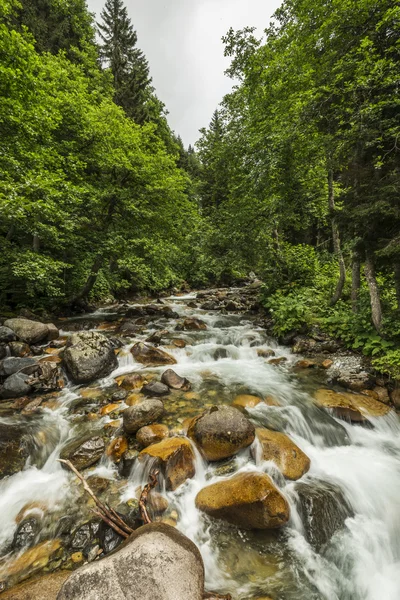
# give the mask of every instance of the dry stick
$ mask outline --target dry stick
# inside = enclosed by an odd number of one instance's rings
[[[133,533],[133,529],[126,524],[112,509],[110,510],[98,499],[84,478],[69,460],[58,459],[59,462],[66,465],[69,469],[73,471],[74,473],[82,483],[85,490],[93,499],[100,510],[100,514],[101,518],[116,530],[117,527],[119,533],[121,529],[125,531],[128,537],[129,534]]]
[[[150,481],[143,489],[141,493],[139,503],[139,507],[142,519],[145,524],[151,523],[152,521],[148,514],[146,505],[150,491],[156,486],[158,482],[157,477],[159,473],[159,469],[150,474]]]

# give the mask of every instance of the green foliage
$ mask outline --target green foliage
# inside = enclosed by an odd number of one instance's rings
[[[115,102],[124,109],[127,115],[131,117],[138,123],[143,123],[149,118],[146,103],[149,97],[151,80],[148,63],[143,53],[137,46],[137,35],[128,16],[127,9],[121,0],[107,0],[101,13],[101,21],[98,25],[98,30],[102,43],[100,48],[103,64],[110,69],[113,78]]]
[[[87,72],[87,60],[77,65],[66,53],[51,54],[38,51],[29,32],[14,30],[5,17],[0,25],[0,119],[2,126],[0,161],[0,260],[1,304],[9,306],[23,303],[52,304],[127,293],[145,288],[156,290],[170,286],[187,277],[188,272],[179,260],[187,238],[198,226],[197,207],[191,195],[191,182],[184,170],[177,165],[178,153],[167,123],[160,136],[162,121],[139,126],[113,102],[114,91],[98,69]],[[11,5],[4,2],[3,13],[11,14]]]
[[[265,306],[269,311],[273,320],[273,332],[276,336],[280,337],[291,331],[300,331],[308,328],[313,323],[313,315],[312,310],[313,302],[310,290],[302,289],[304,290],[288,293],[278,291],[267,299]]]
[[[372,363],[374,367],[378,372],[383,373],[391,377],[396,380],[400,380],[400,350],[396,349],[385,353],[384,355],[378,358],[374,359]]]

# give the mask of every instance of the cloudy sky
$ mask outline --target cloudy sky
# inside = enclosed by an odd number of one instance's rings
[[[169,121],[172,128],[181,135],[186,145],[195,142],[200,128],[208,125],[212,114],[225,93],[229,92],[232,84],[230,80],[224,76],[224,71],[229,64],[223,55],[223,46],[221,38],[231,26],[236,30],[248,25],[255,26],[261,31],[267,27],[274,10],[281,4],[281,0],[125,0],[128,11],[138,35],[138,45],[144,52],[149,61],[153,83],[159,97],[166,105],[169,111]],[[88,0],[89,9],[98,16],[105,0]]]

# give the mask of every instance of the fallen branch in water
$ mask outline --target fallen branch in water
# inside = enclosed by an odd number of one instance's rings
[[[218,594],[214,592],[205,592],[204,597],[203,595],[203,600],[232,600],[232,596],[230,594],[222,595]]]
[[[143,489],[141,493],[139,503],[139,507],[142,519],[144,524],[148,524],[152,522],[152,520],[149,516],[147,510],[148,495],[153,488],[157,485],[158,481],[157,477],[160,471],[156,470],[150,474],[150,481]]]
[[[66,465],[78,478],[81,481],[86,492],[91,496],[99,510],[97,511],[92,511],[111,527],[120,535],[125,538],[127,538],[133,533],[133,529],[123,521],[119,515],[112,509],[101,502],[96,496],[84,478],[69,460],[58,459],[59,462]]]

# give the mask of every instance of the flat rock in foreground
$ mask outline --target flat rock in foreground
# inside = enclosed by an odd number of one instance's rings
[[[200,552],[191,541],[173,527],[160,523],[153,523],[137,529],[119,549],[102,560],[93,562],[75,571],[65,583],[57,597],[58,600],[202,600],[204,591],[204,568]]]

